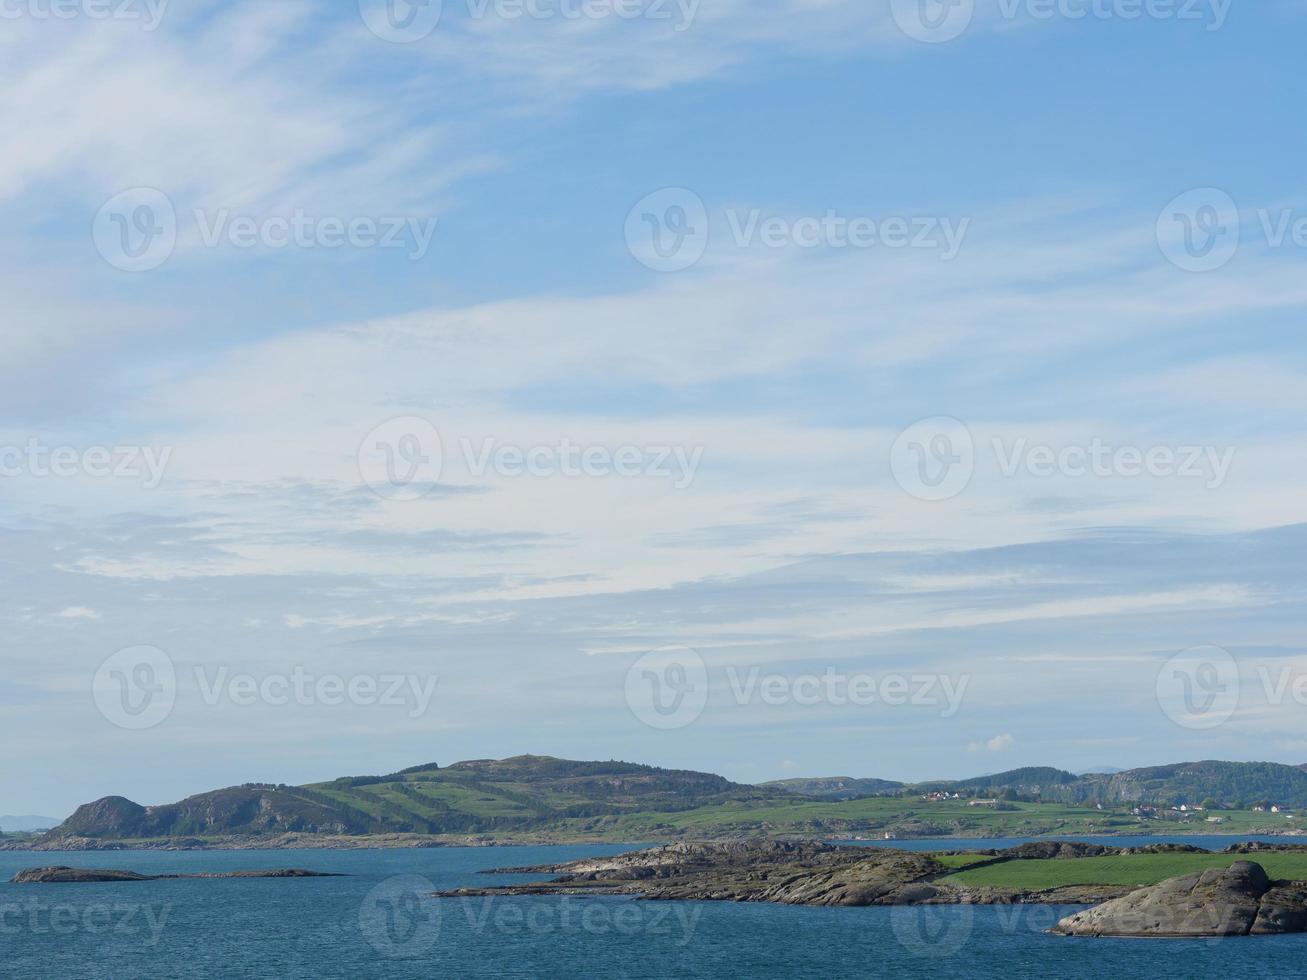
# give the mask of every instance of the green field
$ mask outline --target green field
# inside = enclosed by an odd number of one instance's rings
[[[974,854],[934,854],[934,858],[937,862],[945,867],[959,869],[966,868],[972,865],[994,860],[991,856]]]
[[[1272,879],[1307,880],[1307,853],[1268,853],[1247,855],[1173,853],[1044,860],[1013,860],[958,872],[940,880],[951,884],[1037,890],[1072,885],[1112,885],[1135,886],[1151,885],[1171,877],[1217,867],[1226,867],[1238,860],[1253,860],[1262,865]]]
[[[918,799],[878,797],[844,802],[804,802],[744,805],[724,804],[671,813],[648,812],[619,817],[601,828],[619,837],[632,833],[642,840],[660,831],[694,835],[751,833],[768,834],[862,834],[874,836],[889,830],[901,836],[1042,836],[1062,834],[1199,833],[1207,832],[1238,833],[1249,827],[1267,827],[1266,814],[1247,814],[1261,819],[1237,820],[1238,814],[1225,814],[1226,823],[1216,825],[1197,821],[1185,823],[1140,820],[1124,812],[1050,803],[1015,803],[1009,811],[967,806],[966,801],[925,801]]]

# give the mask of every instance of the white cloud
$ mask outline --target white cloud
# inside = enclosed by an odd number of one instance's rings
[[[60,618],[71,620],[97,620],[101,618],[100,613],[93,609],[80,606],[66,607],[56,615]]]
[[[1014,736],[1010,734],[1002,734],[983,742],[973,742],[968,745],[968,751],[973,753],[983,751],[995,753],[1004,751],[1010,748],[1015,742]]]

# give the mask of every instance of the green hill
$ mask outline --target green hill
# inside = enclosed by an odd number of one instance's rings
[[[346,777],[304,786],[249,784],[199,794],[176,803],[145,807],[121,797],[109,797],[84,805],[50,834],[55,837],[128,838],[303,832],[353,835],[395,833],[433,834],[539,830],[566,821],[652,811],[671,813],[724,803],[764,802],[788,796],[782,790],[736,784],[716,775],[619,762],[578,762],[535,756],[461,762],[442,769],[434,763],[383,776]]]
[[[108,797],[84,805],[42,840],[55,841],[71,837],[106,841],[150,838],[260,836],[296,833],[357,836],[382,834],[533,836],[555,839],[645,840],[758,834],[919,836],[1146,832],[1167,820],[1230,832],[1299,827],[1286,814],[1252,810],[1258,802],[1307,810],[1307,774],[1300,767],[1265,763],[1200,762],[1080,776],[1055,768],[1026,768],[968,779],[907,785],[885,780],[838,777],[787,780],[751,787],[716,775],[621,762],[579,762],[539,756],[522,756],[503,760],[471,760],[442,768],[432,763],[381,776],[353,776],[300,786],[248,784],[199,794],[175,803],[145,807],[122,797]],[[1222,807],[1222,816],[1169,810],[1182,804]],[[1142,802],[1158,806],[1156,814],[1132,813]]]
[[[831,777],[814,778],[794,778],[763,783],[763,787],[775,787],[807,798],[834,800],[850,800],[898,793],[905,788],[905,783],[873,778]]]

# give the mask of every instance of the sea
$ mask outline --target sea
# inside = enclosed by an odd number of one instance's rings
[[[767,978],[921,977],[1048,978],[1177,976],[1302,977],[1307,974],[1307,936],[1188,941],[1071,939],[1049,935],[1046,930],[1074,907],[1021,906],[997,907],[815,908],[736,903],[642,902],[624,898],[557,896],[435,899],[431,891],[518,882],[540,877],[489,875],[489,869],[543,864],[630,850],[631,845],[353,850],[244,851],[0,852],[0,976],[57,980],[85,978],[465,978],[469,977],[648,978],[678,977]],[[296,867],[341,873],[344,877],[288,879],[199,879],[107,884],[17,885],[7,882],[20,869],[57,864],[162,874]],[[1009,847],[1022,841],[1007,839],[861,841],[862,845],[925,850]],[[1065,838],[1129,846],[1166,841],[1219,849],[1244,837]]]

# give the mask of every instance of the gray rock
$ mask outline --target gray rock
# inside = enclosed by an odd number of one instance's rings
[[[106,869],[81,869],[64,866],[51,866],[20,871],[11,878],[11,883],[26,884],[102,883],[152,881],[191,878],[276,878],[331,877],[340,876],[333,873],[311,871],[303,869],[283,869],[180,874],[144,875],[129,871]]]
[[[1261,864],[1240,860],[1230,866],[1173,878],[1062,919],[1052,931],[1062,935],[1096,937],[1220,937],[1307,931],[1307,885],[1280,882],[1273,886]]]

